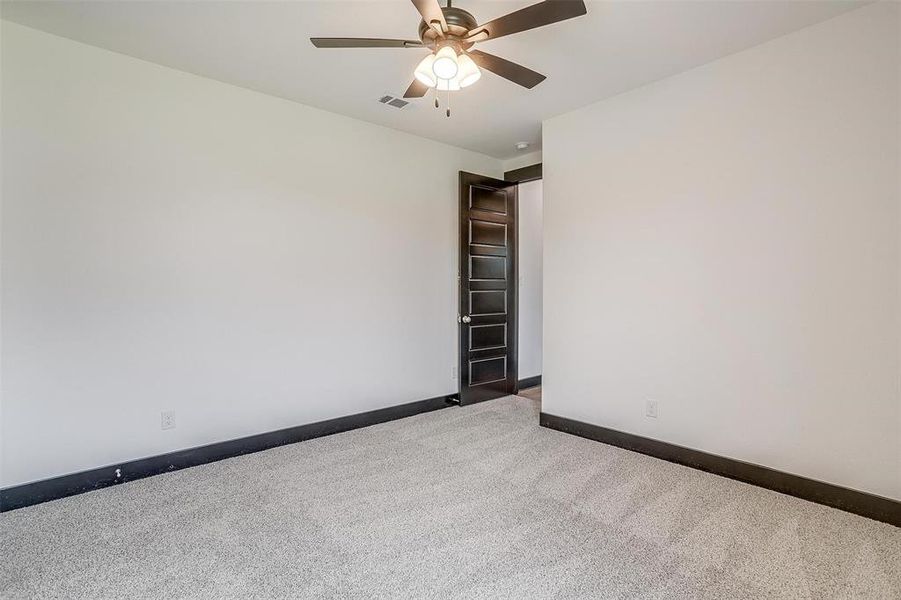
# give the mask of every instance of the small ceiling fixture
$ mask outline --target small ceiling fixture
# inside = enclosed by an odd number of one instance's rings
[[[515,144],[515,149],[518,151],[523,151],[529,148],[530,144],[527,142],[519,142]]]
[[[480,25],[470,12],[452,6],[449,0],[446,7],[441,7],[437,0],[411,0],[422,17],[419,27],[419,40],[364,38],[310,38],[313,45],[319,48],[427,48],[432,52],[419,62],[414,71],[414,80],[405,93],[404,98],[422,98],[429,89],[436,89],[435,106],[439,106],[437,91],[458,91],[471,85],[481,78],[480,67],[531,90],[547,77],[530,69],[496,56],[472,49],[476,43],[501,37],[584,15],[587,11],[583,0],[546,0]],[[446,115],[450,117],[449,94]]]

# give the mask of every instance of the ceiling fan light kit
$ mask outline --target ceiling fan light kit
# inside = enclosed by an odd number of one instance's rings
[[[481,71],[473,60],[466,54],[458,54],[450,45],[441,48],[437,53],[428,55],[419,63],[414,72],[414,77],[423,84],[431,88],[435,88],[441,91],[457,91],[473,84],[481,78]]]
[[[526,88],[532,89],[547,77],[530,69],[496,56],[472,49],[476,43],[501,37],[584,15],[587,11],[583,0],[546,0],[479,25],[474,16],[465,10],[451,6],[451,0],[447,0],[447,6],[441,7],[437,0],[410,0],[421,15],[419,27],[419,40],[407,40],[368,38],[310,38],[313,45],[319,48],[426,48],[432,51],[415,67],[413,80],[403,98],[421,98],[430,89],[441,91],[457,91],[473,84],[481,78],[481,69],[485,69]]]

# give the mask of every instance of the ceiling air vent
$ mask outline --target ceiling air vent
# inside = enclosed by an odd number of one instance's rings
[[[410,103],[400,98],[394,97],[390,95],[385,95],[379,98],[379,102],[399,109],[403,108]]]

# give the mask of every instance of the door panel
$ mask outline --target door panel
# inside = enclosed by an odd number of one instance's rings
[[[489,358],[471,361],[469,381],[470,385],[478,385],[505,380],[506,376],[506,357],[500,357],[498,358]]]
[[[497,348],[506,346],[506,324],[498,324],[496,325],[486,325],[470,326],[470,350],[479,350]]]
[[[470,230],[471,245],[492,246],[506,250],[506,229],[504,225],[492,222],[475,220],[470,221],[471,232]]]
[[[460,333],[460,404],[469,404],[514,393],[517,379],[516,360],[516,227],[517,189],[515,184],[477,175],[460,172]]]
[[[508,200],[505,192],[494,187],[490,183],[487,185],[482,185],[474,182],[471,186],[471,197],[470,208],[500,214],[507,214],[508,206]]]
[[[462,314],[469,314],[470,316],[496,314],[504,314],[506,311],[506,291],[470,291],[470,303],[468,311],[464,310]]]
[[[507,262],[506,257],[490,256],[470,256],[471,266],[471,280],[504,280],[506,277],[506,270]]]

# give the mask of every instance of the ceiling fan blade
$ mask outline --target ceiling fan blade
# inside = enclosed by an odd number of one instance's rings
[[[430,88],[418,80],[414,79],[404,94],[403,98],[418,98],[423,97]]]
[[[417,48],[422,47],[422,43],[417,40],[385,39],[377,38],[329,38],[318,37],[310,39],[314,46],[318,48]]]
[[[437,30],[442,35],[448,30],[444,15],[438,0],[412,0],[412,2],[421,15],[424,22]]]
[[[498,18],[481,25],[474,29],[467,35],[467,39],[474,38],[482,38],[477,41],[488,39],[494,39],[504,36],[540,27],[586,14],[587,10],[583,0],[546,0]]]
[[[476,50],[471,50],[467,52],[473,60],[478,66],[494,73],[517,84],[530,89],[534,87],[546,79],[546,76],[520,65],[494,55]]]

